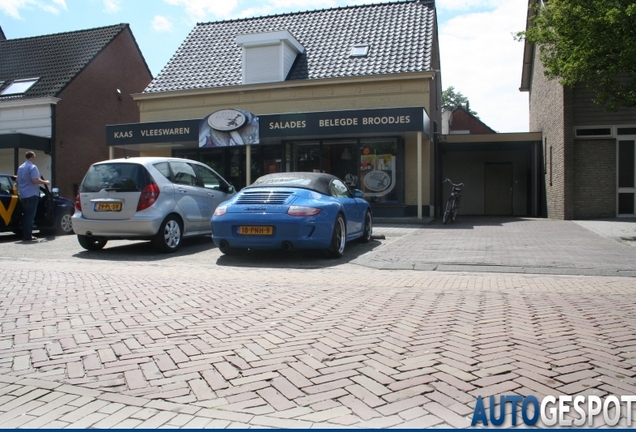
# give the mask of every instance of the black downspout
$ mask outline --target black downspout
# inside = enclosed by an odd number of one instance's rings
[[[51,160],[51,177],[50,181],[51,187],[59,187],[56,183],[56,160],[55,156],[56,140],[56,105],[52,103],[51,108],[51,137],[50,144],[49,153]]]
[[[14,151],[14,174],[17,174],[18,167],[20,166],[19,152],[19,148],[15,146]]]

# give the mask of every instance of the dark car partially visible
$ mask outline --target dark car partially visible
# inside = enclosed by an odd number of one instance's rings
[[[72,224],[72,216],[74,212],[74,202],[59,196],[56,189],[50,190],[46,185],[40,186],[40,199],[34,222],[34,229],[38,230],[42,232],[60,234],[69,234],[73,233]],[[19,198],[16,180],[14,175],[4,174],[0,174],[0,232],[13,232],[16,234],[21,234],[21,219],[22,209]]]

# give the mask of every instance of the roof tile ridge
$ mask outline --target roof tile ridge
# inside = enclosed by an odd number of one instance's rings
[[[43,35],[30,36],[17,38],[8,38],[5,40],[0,42],[11,42],[18,41],[31,40],[51,37],[83,33],[88,32],[95,32],[101,30],[115,28],[120,27],[122,31],[124,28],[129,27],[129,23],[121,23],[117,24],[86,29],[76,30],[54,33]]]
[[[252,21],[256,20],[292,16],[339,10],[350,10],[363,8],[393,6],[397,4],[420,3],[434,3],[435,0],[395,0],[381,3],[374,3],[351,5],[326,8],[282,13],[249,17],[238,18],[215,21],[197,22],[195,26],[213,24],[230,23],[246,21]]]

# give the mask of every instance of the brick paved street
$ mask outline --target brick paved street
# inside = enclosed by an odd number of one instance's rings
[[[44,239],[39,244],[22,244],[9,237],[0,238],[0,427],[142,427],[219,428],[242,427],[469,427],[477,396],[512,394],[541,396],[549,394],[636,394],[636,281],[627,273],[636,269],[615,256],[630,255],[636,248],[602,237],[571,222],[561,222],[545,236],[572,232],[571,244],[586,245],[579,261],[583,275],[572,274],[567,262],[549,272],[535,263],[516,272],[506,264],[503,272],[484,271],[396,270],[379,269],[378,262],[434,261],[438,255],[422,243],[440,234],[431,226],[378,227],[375,232],[386,237],[367,245],[351,244],[342,260],[329,260],[310,253],[252,253],[242,257],[224,257],[205,239],[188,241],[176,255],[158,255],[146,243],[112,242],[100,253],[83,252],[73,236]],[[485,254],[490,254],[477,225],[462,233],[456,224],[452,245],[481,244]],[[589,274],[582,263],[593,255],[596,244],[600,270],[617,269],[617,275]],[[527,230],[545,225],[524,225],[524,240],[518,240],[514,231],[508,233],[511,248],[534,237]],[[438,254],[448,254],[440,244]]]

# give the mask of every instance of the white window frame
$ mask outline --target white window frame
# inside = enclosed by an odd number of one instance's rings
[[[616,215],[619,217],[634,217],[636,214],[636,135],[621,135],[616,138],[616,209]],[[634,147],[634,182],[632,187],[619,187],[619,168],[620,170],[619,161],[619,146],[621,141],[631,141]],[[619,213],[619,193],[633,193],[635,196],[635,203],[633,213]]]

